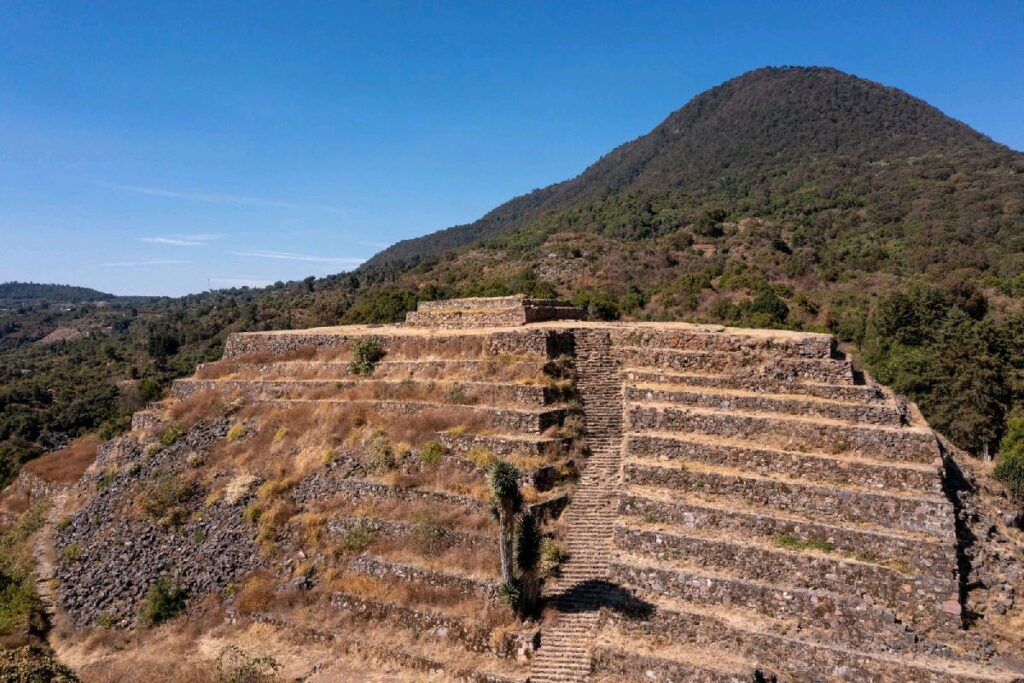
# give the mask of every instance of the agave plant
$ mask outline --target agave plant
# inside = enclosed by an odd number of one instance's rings
[[[520,516],[519,521],[515,552],[515,563],[520,573],[521,581],[521,593],[520,612],[525,616],[531,616],[535,613],[540,597],[540,580],[541,536],[535,516],[529,512]]]

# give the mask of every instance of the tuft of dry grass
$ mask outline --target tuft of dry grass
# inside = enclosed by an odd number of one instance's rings
[[[236,595],[234,605],[240,614],[254,614],[266,611],[273,601],[275,594],[274,582],[268,577],[261,575],[256,575],[249,578],[241,587]]]

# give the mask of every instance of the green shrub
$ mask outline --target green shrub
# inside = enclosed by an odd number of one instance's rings
[[[61,559],[63,563],[68,564],[76,562],[81,554],[81,547],[76,543],[72,543],[65,547],[61,552]]]
[[[14,480],[20,470],[22,464],[42,454],[43,450],[39,446],[18,440],[0,442],[0,489],[4,488]]]
[[[97,434],[101,440],[108,440],[120,434],[130,431],[131,427],[131,415],[127,414],[104,422],[97,431]]]
[[[172,445],[182,437],[185,433],[185,428],[178,424],[172,424],[165,429],[160,438],[160,442],[164,447],[168,447]]]
[[[184,503],[191,493],[191,486],[185,483],[176,473],[168,471],[162,471],[157,473],[155,478],[146,485],[139,498],[140,505],[150,516],[162,524],[168,526],[177,526],[184,522],[186,515]]]
[[[446,538],[446,530],[431,514],[424,510],[418,510],[411,516],[412,526],[412,536],[421,553],[428,556],[438,555],[446,549],[448,545]]]
[[[250,524],[254,525],[258,524],[263,512],[261,507],[257,502],[252,502],[243,510],[243,519]]]
[[[567,554],[563,546],[550,538],[546,538],[542,541],[541,550],[541,567],[545,573],[555,573],[563,562],[567,559]]]
[[[20,516],[16,524],[0,533],[0,635],[20,634],[33,627],[45,628],[45,613],[35,591],[34,562],[30,538],[44,525],[49,504],[46,500],[36,503]]]
[[[226,437],[227,441],[230,443],[237,441],[245,435],[247,431],[245,424],[241,423],[236,423],[229,428]]]
[[[361,520],[346,529],[342,537],[342,544],[346,550],[356,553],[361,553],[367,549],[374,541],[376,537],[376,532],[372,525],[366,520]]]
[[[383,430],[377,430],[370,439],[367,444],[367,463],[370,469],[379,472],[387,471],[391,469],[395,466],[395,461],[394,450],[389,438]]]
[[[105,489],[116,477],[118,472],[117,468],[113,466],[108,466],[96,481],[96,487],[98,491]]]
[[[0,650],[0,680],[8,681],[12,683],[77,683],[79,679],[72,670],[61,664],[52,656],[41,648],[34,645],[28,645],[17,649],[7,648]]]
[[[1024,501],[1024,415],[1019,415],[1009,420],[1007,424],[1007,430],[1000,443],[1000,460],[995,467],[994,474],[1018,499]]]
[[[378,339],[372,338],[354,340],[352,347],[352,360],[348,367],[349,371],[354,374],[367,375],[372,374],[375,368],[376,363],[385,355],[385,350],[383,345]]]
[[[155,583],[151,585],[143,602],[141,616],[143,623],[149,626],[159,625],[175,617],[184,610],[186,603],[186,592],[178,586],[168,577],[160,577]]]
[[[448,399],[449,403],[462,405],[471,403],[471,400],[466,393],[463,387],[459,385],[455,385],[448,391]]]
[[[465,458],[481,469],[490,469],[497,459],[496,455],[490,450],[484,447],[478,445],[471,447]]]
[[[446,453],[445,447],[439,442],[435,440],[430,440],[422,448],[420,452],[420,458],[428,465],[435,468]]]

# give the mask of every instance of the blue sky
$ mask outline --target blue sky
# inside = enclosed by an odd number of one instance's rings
[[[0,279],[81,284],[120,294],[180,294],[239,284],[257,285],[348,270],[389,243],[474,219],[514,195],[575,175],[611,148],[648,131],[692,96],[742,72],[765,65],[827,65],[904,89],[1016,150],[1024,149],[1024,3],[862,2],[652,3],[425,3],[398,3],[0,3]]]

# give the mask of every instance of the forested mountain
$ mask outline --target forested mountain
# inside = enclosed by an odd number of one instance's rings
[[[996,449],[1011,417],[1024,403],[1024,155],[992,141],[906,93],[826,68],[768,68],[750,72],[697,96],[650,133],[617,148],[574,179],[516,198],[473,223],[397,244],[352,273],[252,290],[234,290],[187,297],[52,310],[39,306],[0,312],[0,463],[16,464],[61,438],[101,427],[106,435],[123,427],[130,412],[196,363],[216,356],[228,331],[399,320],[418,300],[520,292],[573,298],[595,317],[706,322],[828,331],[837,335],[874,375],[917,401],[932,425],[977,454]],[[39,341],[61,326],[83,331],[83,336],[46,345]]]
[[[530,223],[541,215],[627,191],[684,193],[690,205],[713,200],[737,207],[773,211],[790,207],[796,210],[815,209],[832,200],[837,204],[879,189],[910,191],[926,166],[934,177],[949,176],[952,171],[978,173],[994,164],[1014,168],[1018,181],[997,191],[1020,189],[1021,156],[901,91],[826,68],[764,68],[735,78],[694,98],[648,134],[615,149],[577,177],[511,200],[472,223],[396,244],[373,257],[367,267],[414,260],[506,233]],[[884,202],[879,197],[862,205]]]
[[[0,282],[0,307],[42,303],[53,304],[105,301],[113,299],[114,295],[83,287],[55,284],[43,284],[16,282]]]

